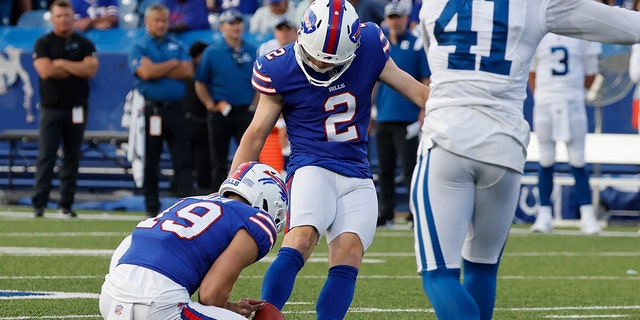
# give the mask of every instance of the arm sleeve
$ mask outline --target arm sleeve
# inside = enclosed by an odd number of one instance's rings
[[[42,37],[35,42],[33,52],[33,60],[44,57],[48,57],[48,55],[45,44],[45,40],[44,42]]]
[[[583,63],[585,70],[585,75],[594,75],[598,73],[599,69],[599,56],[601,52],[601,44],[593,42],[586,43],[585,54],[583,58]]]
[[[555,33],[576,38],[605,43],[632,44],[640,42],[640,12],[633,11],[613,6],[609,6],[599,2],[591,0],[548,0],[548,6],[546,12],[546,21],[549,32]]]

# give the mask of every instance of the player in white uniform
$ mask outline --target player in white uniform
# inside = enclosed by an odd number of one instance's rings
[[[533,58],[529,75],[529,85],[534,95],[533,128],[537,134],[540,150],[538,177],[538,185],[540,196],[540,205],[535,222],[530,229],[535,232],[549,233],[553,230],[552,220],[551,195],[553,187],[553,179],[556,145],[558,141],[566,144],[570,165],[575,182],[575,194],[579,205],[582,232],[586,234],[597,234],[601,232],[593,210],[591,190],[589,183],[589,175],[585,167],[585,139],[587,132],[587,118],[584,101],[587,88],[591,86],[598,71],[598,57],[601,52],[601,44],[554,34],[547,34],[541,41]]]
[[[367,156],[367,131],[370,117],[372,89],[378,79],[398,91],[417,105],[424,106],[428,93],[428,88],[397,67],[389,55],[389,42],[379,27],[372,23],[361,24],[353,6],[344,0],[316,0],[310,5],[301,22],[297,41],[258,58],[254,65],[253,84],[260,96],[255,115],[236,152],[232,168],[245,161],[256,159],[265,140],[282,112],[291,146],[291,156],[287,169],[291,198],[290,215],[282,246],[277,257],[265,274],[261,297],[281,309],[291,294],[296,276],[324,233],[329,244],[329,269],[327,278],[316,303],[317,319],[343,319],[352,301],[362,256],[372,242],[376,227],[377,207],[376,193]]]
[[[222,183],[219,193],[206,196],[196,196],[181,199],[156,217],[149,218],[139,223],[131,235],[125,238],[115,251],[101,291],[99,302],[100,312],[105,320],[223,319],[228,320],[246,320],[253,312],[263,308],[265,301],[244,298],[237,302],[228,301],[233,286],[243,269],[266,255],[275,243],[277,232],[283,227],[288,203],[288,195],[279,173],[269,166],[258,162],[248,162],[240,165],[237,171]],[[198,302],[189,299],[198,290]]]
[[[530,64],[538,44],[546,33],[552,32],[593,41],[615,43],[640,43],[640,13],[605,5],[592,0],[507,0],[503,1],[431,0],[422,3],[420,28],[424,37],[431,72],[431,93],[427,103],[418,163],[414,172],[411,193],[411,209],[414,215],[415,248],[418,271],[422,276],[423,287],[439,319],[491,319],[495,300],[498,265],[515,213],[530,131],[522,113]],[[464,284],[460,283],[461,264],[464,271]]]

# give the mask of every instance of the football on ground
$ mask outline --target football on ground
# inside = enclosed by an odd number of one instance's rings
[[[259,311],[256,312],[254,318],[253,316],[253,320],[286,320],[283,314],[273,305],[269,303],[266,303],[263,309]]]

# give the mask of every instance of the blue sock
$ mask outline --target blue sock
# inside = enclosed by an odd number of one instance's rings
[[[498,267],[498,263],[494,264],[488,264],[474,263],[463,259],[464,286],[475,301],[480,311],[481,318],[479,319],[488,320],[492,318],[495,302]]]
[[[304,265],[304,258],[300,252],[292,248],[282,247],[279,252],[276,258],[266,271],[261,290],[261,299],[266,300],[281,310],[286,302],[289,298],[293,289],[294,283],[297,275]]]
[[[460,282],[460,269],[439,269],[431,271],[423,272],[422,275],[423,288],[436,313],[437,319],[456,320],[476,320],[480,319],[480,312],[476,303],[473,298]]]
[[[541,166],[538,171],[538,185],[540,201],[540,206],[551,206],[551,196],[553,188],[553,174],[554,170],[553,166],[549,167],[543,167]]]
[[[316,306],[317,320],[340,320],[344,318],[353,299],[358,271],[356,267],[345,265],[337,265],[329,269],[327,279],[321,291]]]
[[[571,166],[571,170],[575,180],[575,193],[577,201],[579,206],[592,204],[592,196],[590,187],[589,182],[589,176],[584,166],[579,168]]]

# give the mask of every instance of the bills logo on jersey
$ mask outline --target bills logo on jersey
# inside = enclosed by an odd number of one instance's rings
[[[317,28],[316,25],[317,21],[317,17],[313,10],[309,9],[305,11],[303,18],[301,22],[301,29],[305,34],[309,34],[314,32]]]

